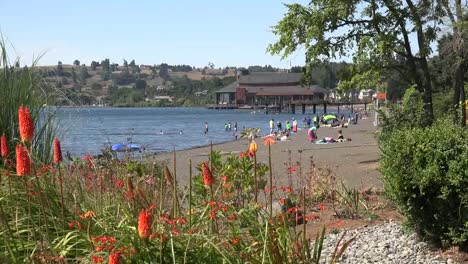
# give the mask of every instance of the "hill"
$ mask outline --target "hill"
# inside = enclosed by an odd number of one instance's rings
[[[205,105],[214,102],[214,92],[235,80],[236,68],[196,68],[186,65],[170,65],[166,64],[154,65],[136,65],[133,60],[128,64],[124,59],[124,65],[113,64],[107,59],[100,62],[93,62],[88,66],[76,61],[71,65],[59,63],[51,66],[37,66],[37,73],[44,81],[45,90],[48,95],[48,104],[66,106],[96,105],[119,106],[190,106]]]

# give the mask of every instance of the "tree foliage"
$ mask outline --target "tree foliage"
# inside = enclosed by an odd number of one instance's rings
[[[415,85],[416,89],[423,94],[425,115],[424,125],[432,124],[432,90],[431,75],[427,61],[431,51],[430,45],[435,41],[439,25],[439,20],[443,14],[442,7],[429,0],[398,0],[394,1],[386,0],[375,0],[371,1],[357,0],[318,0],[312,2],[307,6],[296,4],[287,5],[288,11],[284,17],[277,25],[273,27],[273,32],[280,37],[276,43],[269,45],[268,51],[273,54],[281,54],[283,58],[292,54],[300,47],[305,47],[306,69],[309,73],[314,64],[343,57],[351,57],[356,67],[352,75],[376,76],[375,83],[381,82],[382,71],[395,71],[400,77]],[[417,40],[412,42],[412,35]]]

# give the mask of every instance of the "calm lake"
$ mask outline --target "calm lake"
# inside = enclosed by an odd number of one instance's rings
[[[238,135],[243,127],[257,127],[261,129],[260,134],[269,133],[269,121],[272,117],[276,122],[281,121],[284,129],[285,121],[294,118],[298,120],[299,127],[302,127],[302,120],[309,115],[312,117],[312,109],[307,109],[306,114],[278,114],[266,114],[259,112],[253,114],[248,110],[211,110],[203,108],[62,108],[57,110],[57,120],[59,124],[59,138],[61,139],[63,152],[69,152],[74,156],[82,156],[87,153],[94,155],[99,154],[101,149],[120,143],[131,143],[138,144],[145,148],[147,153],[151,153],[192,148],[199,146],[207,145],[211,142],[216,143],[234,140],[234,121],[238,123]],[[232,129],[228,133],[224,128],[224,123],[231,121]],[[209,131],[205,136],[204,131],[205,120],[209,125]],[[336,108],[329,108],[327,112],[336,112]],[[317,108],[317,113],[321,113],[322,109]],[[163,134],[159,134],[162,129]]]

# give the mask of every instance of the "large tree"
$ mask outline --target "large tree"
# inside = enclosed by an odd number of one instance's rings
[[[314,64],[325,61],[349,56],[357,66],[354,74],[365,76],[379,76],[384,71],[396,71],[404,79],[415,85],[418,90],[423,93],[425,116],[424,125],[430,125],[433,121],[431,76],[427,61],[431,51],[430,45],[435,39],[439,24],[438,20],[442,15],[441,6],[434,1],[428,0],[313,0],[306,6],[298,4],[287,5],[288,11],[284,17],[273,29],[273,33],[280,37],[276,43],[269,45],[268,51],[273,54],[282,54],[283,58],[293,53],[300,47],[305,47],[306,70],[310,71]]]
[[[459,107],[461,106],[461,120],[460,124],[464,127],[466,123],[465,96],[464,83],[466,71],[468,70],[468,23],[467,14],[463,12],[466,8],[466,2],[463,6],[461,0],[440,0],[444,10],[450,21],[452,29],[448,36],[445,36],[444,41],[441,41],[440,50],[441,57],[447,61],[449,61],[448,65],[454,77],[454,88],[453,103],[455,118],[457,121],[457,112]]]

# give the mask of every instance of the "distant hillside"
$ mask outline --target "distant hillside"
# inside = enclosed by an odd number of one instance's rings
[[[49,95],[48,103],[52,105],[97,105],[120,106],[193,106],[213,103],[215,91],[234,81],[236,69],[227,67],[218,69],[206,67],[202,69],[196,69],[187,65],[169,65],[165,64],[155,65],[136,65],[134,61],[128,63],[124,60],[124,65],[119,65],[106,60],[99,62],[93,62],[89,65],[80,65],[79,61],[75,61],[72,65],[59,63],[53,66],[37,66],[38,73],[45,82],[46,90]]]

